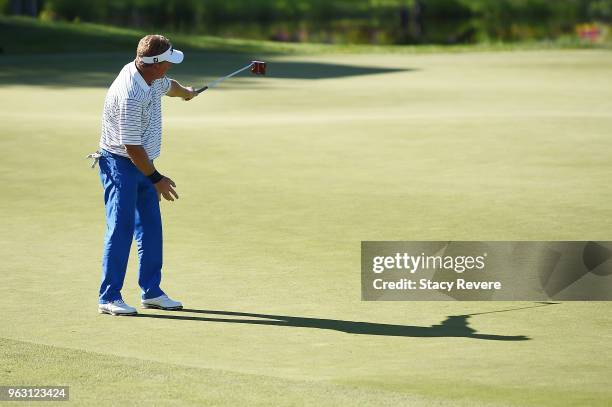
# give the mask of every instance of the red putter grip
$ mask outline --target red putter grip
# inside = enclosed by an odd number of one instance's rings
[[[254,74],[265,75],[266,71],[266,63],[262,61],[252,61],[252,62],[251,72]]]

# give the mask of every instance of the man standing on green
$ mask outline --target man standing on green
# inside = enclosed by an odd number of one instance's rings
[[[139,260],[139,275],[138,282],[142,291],[142,306],[146,308],[156,308],[168,310],[181,309],[182,304],[169,298],[160,287],[162,263],[162,225],[159,202],[163,198],[170,201],[177,199],[176,184],[168,177],[160,174],[154,165],[154,160],[160,155],[162,126],[161,96],[180,97],[187,102],[198,95],[192,87],[184,87],[176,81],[165,77],[172,64],[181,63],[184,56],[182,52],[173,48],[168,39],[160,35],[146,35],[138,44],[136,59],[125,65],[110,87],[106,96],[103,114],[99,156],[100,176],[103,187],[106,217],[106,230],[102,263],[102,280],[99,292],[99,312],[114,315],[134,315],[137,310],[123,302],[121,292],[126,272],[132,239],[137,241]]]

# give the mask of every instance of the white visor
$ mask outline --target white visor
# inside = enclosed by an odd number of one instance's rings
[[[146,57],[148,56],[139,57],[143,63],[150,64],[162,62],[166,61],[170,62],[174,64],[178,64],[182,62],[184,57],[184,53],[179,50],[174,49],[171,45],[170,48],[160,55]]]

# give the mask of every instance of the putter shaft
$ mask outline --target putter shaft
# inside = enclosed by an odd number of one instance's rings
[[[196,90],[198,94],[208,89],[216,87],[218,84],[231,77],[236,75],[241,72],[252,67],[254,63],[252,61],[251,63],[244,67],[230,74],[223,77],[219,78],[213,82],[209,85],[208,85]]]

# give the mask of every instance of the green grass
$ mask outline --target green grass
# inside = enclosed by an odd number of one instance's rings
[[[71,69],[74,60],[45,56],[5,59],[2,64],[0,166],[3,189],[0,243],[2,294],[0,298],[0,385],[70,385],[73,405],[112,404],[237,405],[606,406],[611,404],[612,304],[577,302],[474,316],[469,325],[480,334],[528,336],[529,341],[484,341],[452,334],[440,337],[351,334],[340,329],[351,321],[417,327],[421,332],[455,315],[527,307],[531,303],[457,302],[360,302],[360,240],[610,240],[612,189],[608,188],[612,122],[611,53],[597,49],[490,53],[269,55],[269,68],[278,74],[266,78],[240,77],[188,103],[169,98],[164,100],[164,146],[157,167],[177,182],[180,201],[163,204],[165,248],[164,289],[198,312],[170,313],[145,309],[141,318],[114,318],[96,314],[104,222],[101,189],[96,171],[90,170],[84,156],[97,148],[104,87],[83,78],[112,77],[131,54],[90,54],[79,75]],[[200,63],[205,66],[209,54],[190,53],[184,65],[172,73],[189,85]],[[123,292],[127,303],[139,302],[133,253]],[[7,72],[26,70],[29,62],[47,60],[53,66],[31,64],[29,78],[40,68],[38,83],[22,82]],[[214,54],[213,67],[220,75],[237,54]],[[298,317],[293,324],[278,323],[280,317],[228,315],[228,311]],[[329,76],[312,74],[329,69]],[[76,75],[60,76],[63,69]]]
[[[423,397],[382,390],[369,390],[354,386],[323,383],[316,381],[301,381],[184,366],[133,358],[113,356],[106,354],[0,339],[0,358],[3,362],[0,378],[9,377],[11,383],[32,383],[33,373],[37,383],[60,386],[64,383],[70,382],[70,398],[75,404],[88,405],[94,404],[147,406],[154,405],[262,405],[303,405],[308,403],[346,405],[355,405],[355,399],[364,405],[370,404],[394,406],[400,404],[412,404],[425,401]]]
[[[468,45],[430,45],[408,46],[348,45],[305,43],[287,43],[270,41],[215,37],[211,36],[161,32],[170,38],[176,47],[196,51],[250,52],[284,54],[359,53],[399,54],[416,53],[495,51],[547,49],[585,49],[592,48],[611,49],[611,43],[595,44],[584,43],[575,38],[565,37],[549,41],[535,41],[516,43],[493,42]],[[89,53],[115,51],[133,51],[139,39],[150,32],[142,29],[125,28],[89,23],[51,22],[22,17],[12,17],[0,16],[0,43],[4,53],[10,55],[19,55],[35,53]]]

